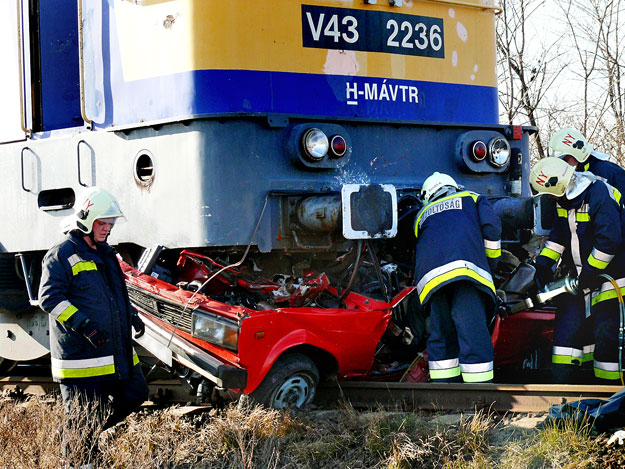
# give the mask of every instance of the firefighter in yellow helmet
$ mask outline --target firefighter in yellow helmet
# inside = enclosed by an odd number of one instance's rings
[[[599,152],[594,149],[593,145],[589,143],[584,135],[575,129],[569,128],[563,128],[554,133],[550,140],[550,149],[551,155],[562,159],[572,166],[579,172],[589,172],[604,179],[607,183],[619,190],[621,194],[625,194],[625,170],[616,164],[609,161],[609,155]]]
[[[575,168],[559,158],[548,157],[535,164],[530,171],[530,183],[537,194],[547,194],[557,199],[557,214],[548,240],[536,260],[538,282],[544,284],[552,279],[554,270],[561,260],[572,270],[568,273],[578,277],[579,283],[579,294],[561,296],[556,315],[552,356],[553,381],[557,383],[579,382],[579,367],[585,362],[593,362],[594,374],[599,382],[615,384],[620,381],[618,343],[619,313],[617,293],[613,285],[600,274],[606,274],[615,279],[620,288],[625,287],[625,257],[622,243],[625,220],[619,192],[600,178],[588,172],[575,172]],[[586,326],[586,316],[591,314],[593,327]]]
[[[114,250],[107,242],[108,235],[116,222],[122,218],[123,214],[115,198],[103,188],[91,187],[79,198],[68,228],[69,232],[63,241],[50,249],[44,257],[39,295],[41,308],[49,313],[51,358],[53,379],[60,384],[62,396],[67,408],[77,396],[109,408],[110,414],[102,426],[107,428],[122,420],[148,398],[148,390],[132,340],[132,327],[139,336],[145,327],[130,303],[124,278]]]

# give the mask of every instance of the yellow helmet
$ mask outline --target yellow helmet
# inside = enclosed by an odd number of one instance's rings
[[[429,201],[437,198],[437,193],[442,192],[441,189],[452,187],[458,189],[458,185],[452,177],[443,173],[435,172],[427,178],[422,185],[421,194],[424,204],[430,203]]]
[[[86,234],[91,233],[94,221],[106,219],[111,222],[124,216],[120,209],[116,200],[110,193],[103,189],[95,186],[87,189],[83,192],[75,205],[75,212],[72,217],[70,229],[76,228]]]
[[[571,128],[563,128],[554,133],[550,140],[551,156],[558,157],[562,157],[566,155],[571,155],[580,163],[585,162],[588,158],[593,149],[593,147],[579,131]]]
[[[539,161],[531,168],[530,175],[530,182],[533,189],[540,194],[550,194],[559,197],[564,195],[575,170],[575,168],[559,158],[553,157],[548,157]]]

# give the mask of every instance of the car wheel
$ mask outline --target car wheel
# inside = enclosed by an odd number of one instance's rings
[[[252,401],[270,408],[278,409],[291,408],[298,408],[311,403],[314,398],[319,379],[319,372],[314,362],[306,355],[295,353],[282,356],[276,361],[262,382],[250,395]]]

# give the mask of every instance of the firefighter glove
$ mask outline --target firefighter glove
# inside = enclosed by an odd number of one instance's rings
[[[133,314],[132,317],[132,325],[135,330],[135,334],[134,337],[135,339],[141,337],[145,332],[145,326],[143,322],[139,317],[138,314]]]
[[[604,281],[599,275],[593,273],[586,269],[582,269],[578,279],[578,291],[589,290],[595,290],[599,288]]]
[[[82,334],[89,342],[93,347],[97,348],[105,344],[109,341],[109,335],[104,331],[98,330],[94,324],[90,319],[87,319],[81,323],[77,331]]]
[[[538,264],[535,265],[536,271],[534,277],[536,284],[538,290],[543,290],[548,283],[553,279],[553,274],[552,270],[548,267]]]

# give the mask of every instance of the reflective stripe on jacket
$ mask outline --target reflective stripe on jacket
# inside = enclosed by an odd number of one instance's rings
[[[81,236],[71,233],[64,241],[49,250],[43,261],[39,298],[42,309],[50,314],[50,347],[52,358],[52,375],[56,382],[71,382],[129,378],[138,360],[132,346],[131,314],[135,313],[130,304],[123,274],[113,249],[105,243],[97,243],[97,250],[90,248]],[[90,319],[95,328],[108,334],[110,340],[96,349],[76,330],[85,319]]]
[[[417,216],[415,221],[416,251],[415,280],[419,297],[422,304],[426,303],[434,292],[444,285],[454,281],[467,280],[474,283],[494,300],[495,292],[491,271],[495,268],[501,254],[501,223],[488,199],[472,192],[463,191],[439,199],[423,207]]]
[[[564,199],[558,202],[557,215],[547,242],[537,258],[536,263],[542,268],[551,269],[566,255],[570,265],[575,266],[577,273],[586,271],[593,275],[607,274],[616,280],[620,288],[625,286],[625,255],[622,242],[625,223],[625,219],[620,192],[602,180],[596,180],[588,188],[572,201]],[[592,306],[602,301],[616,298],[617,294],[613,285],[606,281],[599,290],[592,293]]]
[[[584,163],[579,164],[576,169],[578,171],[588,171],[597,176],[603,179],[610,185],[618,190],[621,194],[625,194],[625,170],[616,164],[608,161],[597,158],[591,154],[588,160]]]

